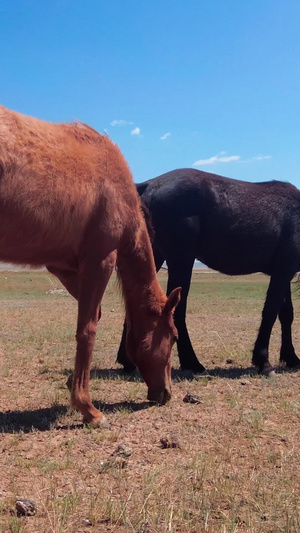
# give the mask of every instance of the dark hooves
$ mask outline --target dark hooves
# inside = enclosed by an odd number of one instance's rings
[[[258,367],[258,373],[263,376],[268,377],[274,377],[276,374],[275,368],[271,365],[268,363],[262,367]]]
[[[300,367],[300,360],[296,355],[295,357],[286,362],[286,368],[289,369],[299,369]]]

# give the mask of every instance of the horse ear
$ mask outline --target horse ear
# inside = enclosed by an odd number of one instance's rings
[[[163,311],[164,313],[169,314],[173,313],[180,300],[182,287],[178,287],[174,289],[173,290],[168,297],[168,298]]]

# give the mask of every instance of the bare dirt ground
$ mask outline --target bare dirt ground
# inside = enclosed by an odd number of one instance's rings
[[[173,355],[173,398],[165,407],[150,406],[146,399],[146,387],[137,374],[128,378],[124,377],[115,361],[123,320],[123,307],[114,279],[110,282],[103,304],[103,317],[99,328],[91,379],[92,400],[104,411],[112,426],[110,430],[99,430],[82,426],[79,414],[68,410],[69,397],[65,382],[73,366],[75,344],[76,302],[62,291],[59,282],[44,272],[0,272],[0,389],[0,531],[5,532],[51,533],[114,532],[118,533],[211,532],[300,532],[299,494],[300,474],[299,416],[300,412],[299,373],[278,372],[275,378],[268,380],[257,375],[250,365],[252,348],[259,322],[268,280],[261,275],[233,278],[200,272],[194,273],[188,312],[188,326],[197,355],[209,372],[208,376],[197,378],[179,371],[176,350]],[[30,498],[36,502],[36,515],[27,517],[18,517],[15,510],[16,497]],[[280,332],[277,324],[271,342],[271,362],[278,365]],[[295,293],[295,347],[300,353],[300,305]],[[197,395],[201,403],[193,404],[182,402],[186,393]],[[165,286],[167,274],[163,271],[159,279]]]

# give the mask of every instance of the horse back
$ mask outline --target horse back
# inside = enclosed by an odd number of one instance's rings
[[[1,107],[0,112],[0,260],[18,261],[18,247],[20,257],[25,255],[20,249],[27,248],[27,262],[44,262],[36,250],[61,250],[61,254],[76,253],[84,236],[84,231],[93,219],[97,219],[97,227],[101,226],[102,232],[115,233],[118,239],[124,225],[130,220],[132,203],[137,203],[130,171],[118,147],[105,136],[99,134],[91,128],[81,123],[67,124],[53,124],[19,114]]]
[[[194,256],[212,268],[228,274],[248,273],[258,271],[269,273],[276,254],[290,253],[294,256],[300,252],[300,192],[293,185],[277,181],[258,183],[244,182],[193,169],[179,169],[145,182],[141,198],[150,211],[156,237],[156,244],[170,252],[174,252],[174,247],[184,247],[186,242],[192,243]]]

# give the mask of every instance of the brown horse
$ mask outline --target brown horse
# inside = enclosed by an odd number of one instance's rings
[[[77,344],[74,375],[69,381],[71,390],[71,404],[82,412],[84,422],[95,425],[107,425],[105,416],[92,405],[89,392],[89,377],[97,323],[101,314],[101,299],[116,263],[125,301],[128,325],[127,346],[129,357],[138,367],[148,387],[148,400],[165,403],[171,396],[170,352],[177,335],[172,314],[180,298],[180,289],[175,289],[167,299],[158,282],[149,238],[130,171],[119,149],[109,139],[84,124],[50,124],[0,107],[0,260],[18,264],[45,265],[78,301]]]

